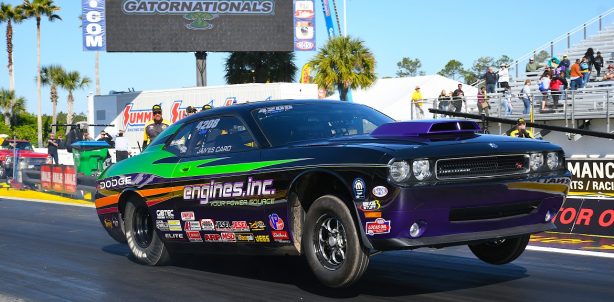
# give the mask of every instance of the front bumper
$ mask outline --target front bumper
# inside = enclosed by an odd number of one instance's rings
[[[369,233],[368,225],[372,227],[374,219],[365,217],[368,211],[362,211],[363,225],[366,237],[376,250],[412,249],[422,247],[439,247],[456,245],[535,233],[555,229],[554,224],[546,220],[547,212],[552,217],[557,214],[566,197],[570,180],[570,173],[566,171],[555,175],[509,180],[495,180],[440,184],[417,187],[397,188],[387,199],[381,200],[381,218],[389,225],[389,232]],[[410,227],[415,223],[421,226],[421,231],[417,237],[410,236]]]
[[[541,223],[533,225],[526,225],[495,230],[436,236],[419,238],[415,239],[405,238],[377,239],[372,239],[371,243],[376,250],[387,250],[410,249],[425,247],[442,247],[458,245],[464,245],[470,243],[474,243],[482,241],[491,241],[494,239],[506,238],[529,234],[533,234],[554,229],[557,227],[552,223]]]

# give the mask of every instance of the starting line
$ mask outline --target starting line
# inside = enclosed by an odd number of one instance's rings
[[[526,250],[543,252],[547,252],[565,254],[572,255],[587,256],[607,258],[614,259],[614,253],[609,253],[590,251],[577,250],[567,249],[556,248],[536,246],[530,245],[526,247]]]

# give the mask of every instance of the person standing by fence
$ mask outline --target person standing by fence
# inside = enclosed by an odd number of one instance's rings
[[[461,112],[462,106],[462,104],[464,100],[464,92],[462,89],[462,84],[458,84],[457,88],[453,93],[453,99],[452,104],[454,105],[455,109],[454,111],[457,112]]]
[[[412,94],[412,104],[414,107],[415,115],[416,119],[423,119],[424,117],[424,112],[422,108],[423,97],[419,86],[416,86],[414,91]]]
[[[490,107],[488,101],[488,97],[486,89],[483,85],[478,92],[477,97],[477,106],[479,114],[484,114],[489,117],[489,109]]]
[[[58,144],[55,138],[55,134],[50,132],[49,137],[47,142],[48,144],[48,155],[52,158],[53,162],[51,163],[55,164],[59,164],[58,148]]]

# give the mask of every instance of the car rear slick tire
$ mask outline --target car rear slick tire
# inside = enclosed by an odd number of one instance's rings
[[[132,254],[137,261],[143,264],[154,266],[166,265],[170,262],[171,258],[169,253],[164,244],[156,233],[154,224],[148,208],[144,203],[132,202],[128,202],[125,209],[125,214],[124,225],[127,242]]]
[[[359,234],[355,225],[348,207],[338,197],[331,195],[326,195],[317,199],[311,206],[306,214],[303,233],[302,243],[304,254],[311,269],[318,280],[328,287],[338,288],[350,286],[362,276],[368,265],[369,257],[363,248],[359,239]]]
[[[477,244],[469,244],[470,249],[476,257],[485,262],[490,264],[499,265],[510,263],[519,257],[524,251],[530,239],[530,235],[523,235],[519,237],[499,239],[494,241]]]

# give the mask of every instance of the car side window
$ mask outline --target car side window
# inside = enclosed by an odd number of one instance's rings
[[[257,147],[254,139],[246,127],[238,118],[230,116],[223,116],[219,117],[214,117],[201,120],[195,123],[195,127],[193,133],[193,142],[190,146],[190,156],[196,156],[247,151]]]
[[[166,150],[178,156],[186,156],[188,153],[188,147],[193,134],[196,123],[191,123],[186,125],[181,129],[177,133],[173,138],[167,145]]]

